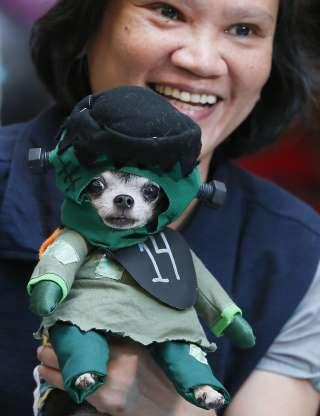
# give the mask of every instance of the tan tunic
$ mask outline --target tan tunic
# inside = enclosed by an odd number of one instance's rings
[[[194,253],[192,255],[198,281],[198,293],[196,305],[183,311],[177,310],[162,303],[144,291],[126,271],[112,260],[100,249],[91,249],[79,233],[65,229],[57,239],[45,252],[35,269],[28,286],[45,279],[55,280],[62,287],[65,297],[53,314],[43,319],[43,327],[49,328],[58,321],[71,322],[84,331],[95,329],[110,332],[128,337],[144,345],[171,340],[182,340],[196,344],[208,350],[215,351],[215,344],[209,343],[199,321],[197,312],[203,316],[211,327],[220,319],[221,310],[234,304],[216,280]]]

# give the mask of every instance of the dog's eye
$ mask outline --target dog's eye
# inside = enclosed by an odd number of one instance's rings
[[[159,195],[160,189],[159,187],[153,184],[146,184],[143,188],[142,190],[143,196],[146,201],[151,202],[157,199]]]
[[[93,196],[97,196],[101,194],[104,190],[106,188],[106,184],[104,178],[102,177],[96,177],[98,178],[94,178],[88,186],[87,189],[88,193]]]

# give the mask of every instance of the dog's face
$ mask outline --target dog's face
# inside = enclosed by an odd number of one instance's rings
[[[129,229],[142,227],[153,220],[158,213],[159,215],[161,202],[164,198],[164,194],[160,187],[155,183],[145,178],[126,173],[110,171],[105,171],[99,176],[92,180],[86,189],[89,195],[92,203],[104,223],[108,226],[115,229]]]

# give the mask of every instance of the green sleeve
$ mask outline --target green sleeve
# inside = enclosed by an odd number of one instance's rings
[[[72,230],[65,228],[59,235],[57,238],[45,251],[34,270],[27,287],[28,293],[30,294],[34,285],[41,281],[46,280],[53,281],[59,285],[63,294],[61,301],[66,297],[70,290],[75,278],[76,273],[84,261],[88,253],[89,249],[88,245],[84,238],[78,233]]]
[[[223,331],[229,326],[236,314],[242,314],[241,310],[232,300],[216,279],[197,256],[194,252],[191,251],[192,256],[198,282],[198,294],[195,307],[200,316],[206,321],[214,335],[218,336],[222,335]]]

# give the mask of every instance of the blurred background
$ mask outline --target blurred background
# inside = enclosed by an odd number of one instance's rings
[[[45,11],[54,2],[51,0],[1,0],[0,5],[0,124],[4,125],[27,120],[31,118],[42,109],[49,104],[49,98],[46,94],[43,88],[37,80],[30,58],[28,45],[29,31],[33,21]]]
[[[33,21],[50,7],[54,0],[1,0],[0,9],[0,124],[4,125],[28,120],[50,105],[50,99],[41,85],[37,80],[29,55],[28,41],[30,28]],[[239,164],[259,175],[268,178],[284,187],[304,200],[320,212],[320,144],[318,135],[311,131],[307,125],[300,124],[287,131],[276,145],[254,156],[247,157],[238,161]]]

